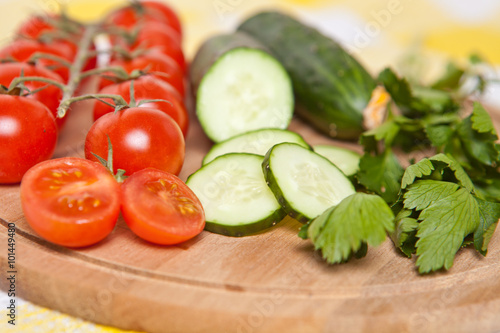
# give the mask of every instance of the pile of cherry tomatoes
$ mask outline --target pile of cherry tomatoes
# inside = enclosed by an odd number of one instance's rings
[[[94,244],[105,238],[113,230],[120,212],[132,231],[145,240],[160,244],[175,244],[194,237],[202,231],[205,223],[203,208],[193,192],[177,177],[184,162],[185,144],[184,140],[189,124],[189,117],[184,103],[186,62],[182,50],[182,28],[178,17],[172,9],[162,2],[142,1],[115,10],[105,17],[103,21],[92,25],[92,33],[106,36],[110,43],[109,49],[97,51],[92,42],[85,45],[83,35],[90,32],[89,27],[62,15],[35,16],[22,24],[14,41],[0,51],[0,159],[0,184],[21,183],[21,201],[28,224],[42,237],[56,244],[71,247],[80,247]],[[94,122],[85,139],[85,159],[71,157],[51,160],[65,117],[60,118],[62,105],[67,105],[86,98],[97,98],[93,112]],[[100,75],[99,89],[96,94],[79,96],[85,78]],[[104,68],[96,68],[98,53],[106,52],[111,60]]]

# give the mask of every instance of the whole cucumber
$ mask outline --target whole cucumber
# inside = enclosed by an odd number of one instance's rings
[[[291,17],[279,12],[262,12],[248,19],[239,26],[238,30],[249,34],[268,48],[283,65],[292,79],[296,102],[296,113],[326,135],[339,139],[357,139],[363,131],[363,112],[369,101],[376,82],[363,66],[349,54],[335,41],[325,36],[315,29],[305,25]]]

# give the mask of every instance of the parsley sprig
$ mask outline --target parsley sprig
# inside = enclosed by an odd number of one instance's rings
[[[309,238],[329,263],[340,263],[366,254],[367,245],[376,246],[383,242],[387,232],[397,248],[408,257],[416,256],[416,265],[420,274],[450,268],[459,249],[472,244],[479,253],[486,256],[488,244],[500,219],[500,148],[498,136],[489,114],[480,103],[474,102],[471,110],[465,107],[471,96],[479,96],[486,88],[488,81],[476,67],[485,65],[479,57],[471,57],[470,68],[462,68],[453,63],[449,64],[444,75],[434,83],[427,86],[411,83],[390,69],[383,70],[378,77],[379,84],[389,94],[392,101],[387,107],[387,118],[381,125],[362,134],[359,140],[365,152],[360,161],[358,173],[354,176],[359,192],[345,199],[305,225],[299,234],[303,238]],[[476,84],[473,89],[464,89],[472,78]],[[420,158],[415,160],[408,158],[414,152],[420,152]]]

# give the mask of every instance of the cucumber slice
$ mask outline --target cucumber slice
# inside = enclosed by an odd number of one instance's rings
[[[291,80],[282,65],[270,54],[260,49],[248,47],[237,47],[226,52],[217,59],[206,73],[201,80],[197,91],[196,112],[202,126],[208,137],[215,142],[219,142],[248,131],[266,128],[287,128],[292,118],[294,102]]]
[[[271,227],[283,219],[286,214],[281,208],[272,192],[267,185],[262,172],[263,157],[258,155],[242,153],[233,153],[221,156],[204,166],[189,177],[186,183],[200,199],[205,211],[206,223],[205,230],[229,236],[243,236],[255,233]]]
[[[359,163],[361,155],[351,150],[345,148],[329,145],[313,145],[313,150],[317,153],[325,157],[333,163],[347,176],[351,176],[357,173],[359,169]]]
[[[266,154],[263,164],[264,175],[269,186],[286,213],[301,222],[305,222],[318,216],[327,209],[337,204],[345,198],[355,192],[354,187],[347,177],[332,163],[324,157],[299,145],[292,143],[282,143],[276,145]]]
[[[287,130],[273,129],[264,129],[244,133],[231,138],[216,144],[212,148],[205,156],[203,160],[203,165],[207,164],[217,157],[225,154],[234,152],[251,153],[264,156],[270,148],[276,144],[284,142],[289,142],[296,143],[306,148],[311,149],[310,147],[299,134]]]

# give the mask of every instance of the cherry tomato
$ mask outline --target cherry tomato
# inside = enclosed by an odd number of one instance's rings
[[[20,182],[22,177],[27,170],[36,164],[52,157],[57,141],[57,127],[54,117],[45,105],[37,101],[20,96],[0,95],[0,148],[0,183],[15,183]]]
[[[185,144],[183,135],[177,123],[169,116],[163,112],[152,108],[140,108],[136,107],[106,114],[94,122],[87,135],[85,143],[85,155],[88,160],[98,161],[92,152],[106,159],[108,155],[108,142],[107,137],[109,136],[113,149],[113,164],[115,173],[118,169],[123,169],[129,175],[148,167],[152,167],[178,175],[183,165],[185,150]]]
[[[112,38],[112,43],[119,45],[124,48],[129,50],[144,49],[155,49],[169,56],[177,62],[183,72],[186,70],[186,63],[182,49],[182,45],[180,35],[170,27],[158,22],[146,22],[138,25],[136,28],[138,32],[137,35],[131,43],[120,37]]]
[[[24,38],[28,37],[36,39],[46,32],[54,31],[56,29],[51,22],[58,19],[58,16],[52,15],[48,16],[36,15],[37,16],[32,16],[22,23],[18,29],[17,34]]]
[[[205,220],[203,208],[198,198],[181,180],[172,174],[151,168],[147,168],[132,175],[122,184],[122,202],[121,209],[123,218],[132,231],[140,237],[150,242],[163,245],[177,244],[192,238],[201,233],[205,225]]]
[[[121,8],[113,12],[109,15],[108,20],[112,25],[128,28],[135,26],[139,22],[150,21],[161,22],[171,27],[182,36],[182,27],[178,16],[175,11],[163,2],[155,1],[139,1],[137,4]]]
[[[39,67],[24,63],[5,63],[0,65],[0,83],[8,88],[13,79],[20,77],[23,71],[25,77],[30,76],[36,76],[51,79],[62,84],[64,83],[61,77],[55,73],[43,67]],[[26,87],[33,91],[42,87],[46,87],[33,94],[27,96],[27,98],[36,100],[46,105],[55,117],[57,114],[57,109],[62,96],[62,91],[58,88],[52,85],[46,83],[34,81],[29,81],[24,83]],[[57,125],[60,129],[67,118],[56,118]]]
[[[131,59],[126,59],[122,58],[111,61],[109,65],[112,66],[121,66],[126,72],[130,74],[135,70],[140,70],[150,74],[154,75],[172,85],[180,94],[184,99],[185,93],[185,85],[183,73],[178,64],[170,57],[158,51],[151,50]],[[113,82],[103,77],[101,80],[99,88],[101,89],[113,83]]]
[[[35,40],[25,40],[21,39],[13,42],[1,50],[0,51],[0,60],[10,60],[10,59],[21,62],[27,62],[36,52],[44,53],[60,57],[68,61],[72,61],[73,55],[73,50],[68,45],[62,44],[57,46],[57,47],[50,44],[43,43]],[[44,67],[51,70],[60,75],[64,82],[67,82],[69,75],[69,69],[58,62],[42,58],[41,58],[36,62]]]
[[[107,169],[98,163],[79,158],[60,158],[39,163],[26,172],[21,183],[21,202],[26,219],[33,230],[46,240],[59,245],[70,247],[82,247],[94,244],[102,240],[113,230],[120,212],[120,186]]]
[[[71,49],[71,54],[69,60],[74,60],[78,50],[77,42],[81,39],[83,28],[80,26],[69,20],[57,15],[39,15],[31,17],[20,26],[17,33],[21,40],[29,39],[42,42],[45,44],[49,44],[56,49]],[[87,70],[95,68],[97,64],[97,57],[92,57],[85,63],[84,70]],[[95,50],[95,45],[91,45],[91,50]],[[62,34],[58,37],[56,32],[61,32]],[[51,33],[55,33],[54,35],[50,36]]]
[[[146,75],[134,80],[134,93],[136,102],[148,99],[162,99],[169,102],[149,102],[140,106],[143,107],[154,108],[164,112],[173,118],[175,122],[179,125],[184,136],[187,134],[189,123],[188,113],[180,97],[174,88],[167,83],[154,76]],[[104,94],[113,94],[120,95],[128,102],[130,102],[130,89],[131,81],[125,81],[125,82],[108,86],[98,92]],[[114,108],[97,101],[94,105],[94,120],[98,119],[103,115],[114,111]]]

